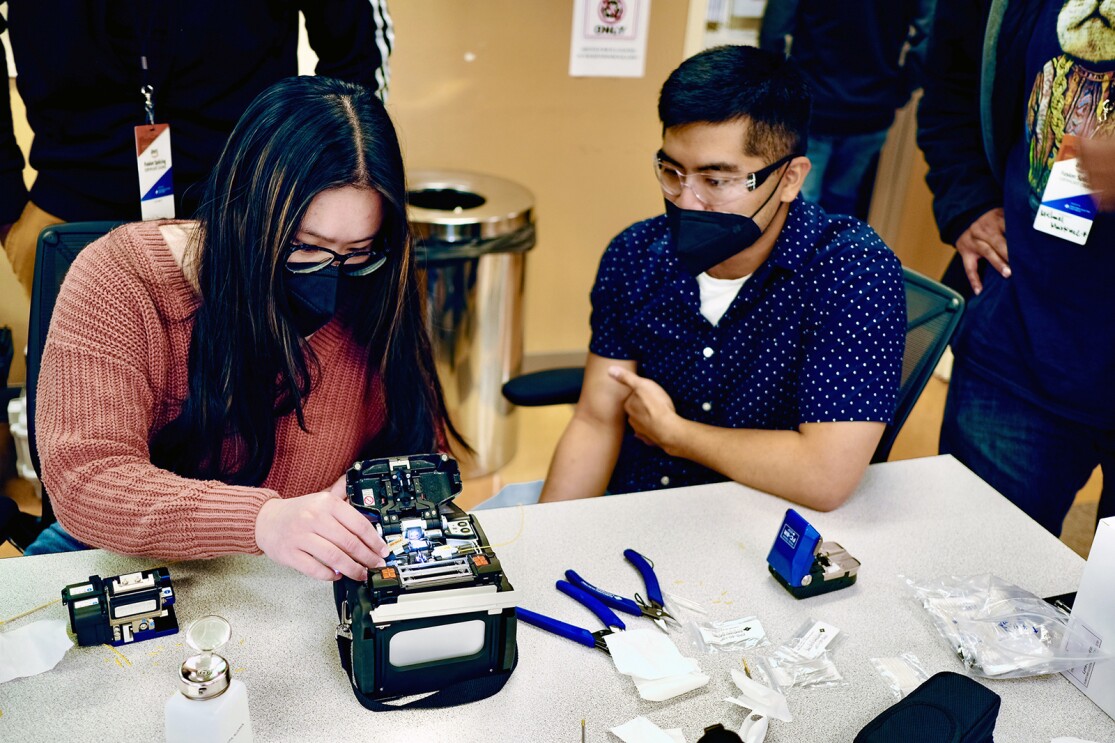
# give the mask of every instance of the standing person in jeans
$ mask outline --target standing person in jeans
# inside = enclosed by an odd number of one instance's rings
[[[28,159],[38,175],[28,194],[23,178],[24,159],[14,137],[11,115],[0,115],[0,238],[21,284],[30,294],[38,235],[44,227],[63,222],[99,220],[141,220],[136,127],[148,123],[146,86],[150,86],[151,120],[170,127],[170,173],[174,210],[159,216],[193,217],[203,185],[235,123],[255,96],[277,80],[296,74],[300,10],[305,16],[308,39],[319,58],[316,72],[386,93],[393,31],[385,0],[233,0],[91,0],[87,2],[34,1],[8,3],[7,33],[18,69],[17,84],[34,137]],[[4,61],[3,107],[10,110],[7,67]]]
[[[808,156],[813,166],[802,187],[802,198],[820,204],[828,213],[847,214],[866,220],[867,202],[861,197],[873,179],[874,167],[897,109],[903,106],[920,83],[927,28],[933,13],[934,0],[768,0],[760,34],[760,48],[788,55],[797,63],[814,93]]]
[[[1098,464],[1106,482],[1098,516],[1115,515],[1115,333],[1115,214],[1111,214],[1115,187],[1115,17],[1109,5],[1090,0],[940,0],[931,35],[924,94],[919,111],[919,142],[929,165],[927,181],[934,194],[934,211],[943,241],[955,245],[974,292],[953,343],[955,356],[939,450],[953,455],[1054,534],[1058,534],[1075,496]],[[1057,208],[1060,191],[1077,179],[1069,157],[1073,156],[1099,195],[1071,199],[1076,215]],[[1088,223],[1089,230],[1064,231],[1069,222]]]

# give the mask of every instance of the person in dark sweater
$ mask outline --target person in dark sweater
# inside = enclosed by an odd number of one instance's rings
[[[1115,515],[1115,328],[1115,254],[1109,249],[1115,237],[1115,167],[1115,18],[1109,6],[1093,0],[940,0],[931,35],[924,95],[919,110],[918,140],[929,166],[927,182],[934,195],[934,210],[942,240],[955,246],[974,292],[952,345],[956,354],[939,444],[1051,532],[1058,535],[1075,495],[1099,464],[1106,482],[1097,515]],[[1097,193],[1092,200],[1080,186],[1080,174]],[[1077,199],[1060,198],[1067,185],[1075,188]],[[1063,228],[1086,222],[1091,228],[1070,233]],[[1055,208],[1065,201],[1073,202],[1071,210]]]
[[[304,13],[309,41],[319,58],[316,72],[386,93],[393,31],[385,0],[238,0],[234,2],[211,0],[92,0],[80,3],[38,0],[8,3],[7,31],[18,70],[17,84],[34,137],[29,159],[38,174],[29,194],[22,179],[23,158],[14,138],[11,115],[0,120],[0,235],[19,280],[30,293],[37,237],[43,226],[68,221],[141,219],[136,127],[148,123],[142,87],[150,85],[154,124],[170,124],[174,217],[193,217],[205,181],[234,125],[256,95],[275,81],[297,73],[299,10]],[[3,85],[3,104],[10,109],[9,88]]]
[[[760,48],[789,55],[799,66],[812,89],[814,102],[810,130],[809,158],[813,166],[802,188],[802,198],[819,204],[828,212],[866,218],[868,199],[861,197],[871,181],[877,157],[896,113],[920,85],[927,30],[936,0],[847,0],[835,3],[828,0],[770,0],[767,4],[760,35]]]

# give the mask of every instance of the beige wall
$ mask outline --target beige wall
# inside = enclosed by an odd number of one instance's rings
[[[568,0],[408,0],[391,4],[396,30],[390,109],[398,124],[408,167],[476,170],[511,179],[529,188],[535,196],[538,244],[529,256],[525,306],[525,352],[531,354],[585,351],[588,341],[589,293],[599,258],[610,238],[631,223],[661,211],[662,200],[651,170],[651,159],[661,140],[656,115],[657,92],[666,75],[681,61],[689,2],[661,0],[652,6],[646,77],[639,79],[575,79],[567,76],[573,3]],[[15,283],[6,260],[0,256],[0,325],[27,316],[27,301]],[[30,142],[30,132],[19,121],[22,111],[15,113],[23,145]],[[20,358],[12,381],[23,381],[23,366]]]
[[[531,354],[585,350],[588,340],[589,294],[599,259],[610,238],[631,223],[662,211],[662,198],[652,171],[652,157],[662,141],[656,112],[657,92],[668,73],[682,61],[688,2],[661,0],[652,4],[646,73],[642,79],[589,79],[568,77],[572,3],[567,0],[407,0],[390,6],[397,29],[389,107],[398,125],[408,167],[476,170],[517,181],[534,192],[539,239],[528,260],[525,308],[525,352]]]
[[[895,252],[904,265],[932,278],[939,279],[953,256],[954,250],[940,241],[935,220],[932,213],[932,196],[924,179],[928,168],[921,151],[916,147],[916,98],[899,112],[881,154],[869,221],[884,240]]]
[[[661,142],[656,113],[657,93],[666,76],[682,59],[690,2],[661,0],[652,6],[646,74],[642,79],[576,79],[567,75],[572,5],[568,0],[409,0],[391,5],[397,34],[389,107],[398,125],[408,167],[477,170],[517,181],[534,192],[539,240],[529,257],[525,303],[525,352],[534,355],[584,351],[588,341],[589,293],[599,258],[611,237],[633,222],[661,212],[663,200],[651,172],[651,157]],[[938,277],[952,251],[937,241],[921,156],[913,141],[912,111],[899,118],[883,156],[871,221],[907,266]],[[10,318],[27,318],[27,301],[0,256],[0,324],[11,324]],[[25,146],[30,139],[17,96],[13,95],[18,135]],[[12,379],[24,379],[21,358]]]

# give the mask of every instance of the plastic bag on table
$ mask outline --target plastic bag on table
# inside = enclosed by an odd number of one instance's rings
[[[754,664],[775,684],[780,688],[799,687],[818,687],[845,686],[849,684],[831,660],[827,651],[813,656],[805,656],[786,646],[778,646],[770,656],[755,659]]]
[[[928,679],[929,675],[915,655],[911,653],[904,653],[897,657],[878,657],[868,658],[871,664],[879,674],[896,699],[901,699],[911,692]]]
[[[905,578],[906,584],[929,614],[936,628],[969,669],[976,675],[988,678],[1018,678],[1059,672],[1110,656],[1066,649],[1074,646],[1085,647],[1091,646],[1069,629],[1069,614],[1032,594],[993,575],[985,574],[974,576],[947,576],[921,581]]]
[[[686,628],[691,644],[703,653],[711,653],[748,650],[758,647],[769,645],[762,623],[754,615],[740,618],[718,621],[687,621]]]

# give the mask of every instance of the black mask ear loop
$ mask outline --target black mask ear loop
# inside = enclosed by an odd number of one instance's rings
[[[791,156],[791,159],[785,163],[786,168],[778,178],[776,182],[776,186],[761,205],[748,218],[754,220],[754,218],[770,201],[778,190],[781,182],[789,165],[792,163],[792,159],[797,156]],[[762,229],[765,233],[766,226]]]

